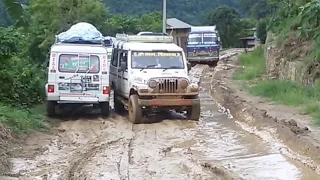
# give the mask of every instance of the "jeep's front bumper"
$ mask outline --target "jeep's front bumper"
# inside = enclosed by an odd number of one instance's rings
[[[195,105],[200,103],[200,99],[151,99],[153,100],[145,99],[138,99],[138,104],[142,106],[159,106],[163,107],[174,106],[190,106]]]

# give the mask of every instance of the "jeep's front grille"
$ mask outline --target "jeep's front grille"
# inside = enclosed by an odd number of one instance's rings
[[[178,88],[178,79],[176,78],[167,78],[165,79],[159,79],[159,83],[158,85],[160,94],[161,93],[176,93],[176,92]]]

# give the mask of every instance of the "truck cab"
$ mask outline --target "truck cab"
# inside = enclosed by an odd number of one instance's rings
[[[187,57],[188,61],[192,63],[201,62],[209,63],[210,64],[219,61],[219,57],[221,48],[221,44],[219,34],[215,27],[216,26],[201,26],[197,27],[192,27],[191,30],[188,35],[187,48]]]
[[[187,111],[187,118],[194,120],[199,120],[200,114],[200,100],[198,96],[199,90],[198,84],[191,82],[188,76],[188,70],[192,66],[188,66],[183,49],[173,43],[173,36],[144,36],[136,35],[116,34],[117,41],[113,45],[113,51],[110,66],[110,80],[111,86],[114,92],[114,108],[118,113],[128,108],[129,112],[129,120],[133,123],[142,123],[142,116],[151,111],[155,112],[169,109],[179,111]]]
[[[47,106],[47,114],[50,116],[55,115],[57,107],[62,107],[73,104],[84,105],[92,104],[101,108],[101,111],[104,116],[109,116],[109,92],[110,94],[108,68],[109,64],[107,58],[107,50],[103,43],[99,44],[59,43],[56,39],[56,43],[52,45],[50,52],[50,57],[48,71],[48,80],[45,88],[46,92]]]

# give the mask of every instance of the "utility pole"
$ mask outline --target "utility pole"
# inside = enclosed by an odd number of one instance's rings
[[[163,30],[162,28],[163,33],[166,33],[166,0],[163,0]]]

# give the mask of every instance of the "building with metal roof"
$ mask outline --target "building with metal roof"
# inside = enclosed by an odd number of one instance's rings
[[[180,20],[176,18],[168,18],[167,21],[167,29],[189,29],[193,26]]]
[[[183,48],[186,53],[186,51],[187,47],[186,47],[188,35],[192,26],[193,25],[191,25],[176,18],[168,18],[167,21],[167,25],[166,29],[168,34],[173,36],[174,43]]]

